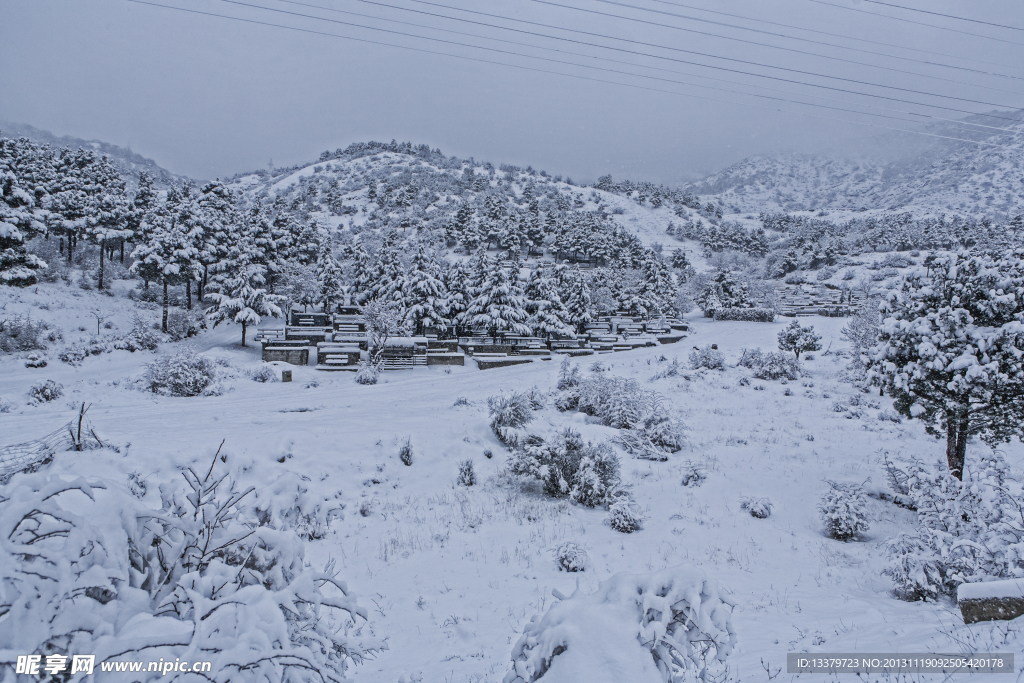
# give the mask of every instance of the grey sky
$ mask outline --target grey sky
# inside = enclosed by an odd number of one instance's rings
[[[214,0],[151,0],[168,5],[598,79],[699,95],[700,99],[239,22],[117,0],[0,0],[0,118],[72,135],[126,145],[176,172],[204,178],[313,159],[320,151],[367,139],[423,141],[449,154],[526,165],[588,181],[603,173],[673,184],[715,170],[749,155],[782,151],[865,151],[879,130],[836,120],[851,119],[904,129],[912,125],[899,120],[874,118],[560,64],[550,60],[571,61],[674,80],[910,118],[904,111],[959,118],[961,113],[825,90],[631,54],[627,50],[979,112],[994,107],[759,67],[585,35],[593,33],[902,88],[1019,107],[1024,105],[1024,32],[912,13],[861,0],[825,0],[832,3],[991,36],[1014,44],[929,28],[803,0],[614,0],[629,5],[691,16],[1013,76],[1003,78],[843,50],[633,9],[597,0],[554,0],[550,2],[645,20],[651,25],[569,10],[529,0],[378,0],[385,4],[619,47],[613,51],[390,9],[357,0],[238,0],[243,3],[544,57],[540,60],[368,30]],[[1024,27],[1024,4],[1018,0],[892,0],[898,4]],[[837,39],[682,8],[679,3],[956,56],[952,58]],[[965,82],[959,84],[673,30],[667,24]],[[568,28],[558,31],[439,8],[437,3]],[[308,8],[308,4],[473,34],[479,38]],[[561,54],[511,43],[558,48]],[[714,82],[681,72],[734,81]],[[629,64],[594,60],[592,55]]]

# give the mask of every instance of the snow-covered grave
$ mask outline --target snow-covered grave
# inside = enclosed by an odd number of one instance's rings
[[[960,585],[957,592],[957,600],[965,623],[973,623],[981,621],[1010,620],[1024,615],[1024,578],[975,583],[965,583]]]

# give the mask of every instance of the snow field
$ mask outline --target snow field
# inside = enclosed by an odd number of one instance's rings
[[[588,592],[617,572],[646,573],[677,565],[698,569],[730,591],[739,646],[729,660],[737,681],[766,681],[762,660],[774,671],[791,651],[959,651],[963,642],[980,651],[1020,651],[1019,625],[1012,623],[963,625],[954,604],[900,602],[892,597],[878,543],[910,527],[914,514],[876,499],[869,499],[870,528],[861,542],[843,543],[825,538],[815,507],[829,480],[884,485],[881,457],[936,459],[943,449],[916,424],[876,420],[889,401],[853,420],[833,411],[832,403],[855,394],[837,375],[846,361],[831,354],[803,361],[804,376],[787,384],[757,380],[735,364],[743,348],[776,349],[776,335],[789,319],[768,324],[713,321],[692,317],[693,334],[675,345],[580,358],[583,375],[597,361],[611,374],[634,378],[664,396],[673,414],[686,426],[687,445],[663,463],[635,460],[620,451],[623,478],[646,518],[643,530],[625,536],[607,526],[607,512],[548,498],[502,473],[508,453],[489,429],[486,398],[504,391],[554,390],[559,363],[544,362],[484,372],[470,366],[383,373],[377,386],[356,386],[351,374],[293,368],[293,383],[253,383],[245,373],[260,366],[257,348],[241,349],[236,326],[220,327],[191,341],[220,362],[222,395],[173,399],[139,391],[130,384],[154,354],[119,351],[89,358],[75,368],[53,359],[45,369],[29,369],[16,357],[0,359],[0,392],[17,403],[11,413],[0,414],[1,446],[39,437],[66,421],[81,402],[91,403],[89,417],[101,438],[120,449],[58,454],[50,471],[124,481],[136,471],[148,482],[147,504],[158,505],[157,485],[196,463],[207,463],[221,441],[239,487],[255,485],[257,498],[281,494],[284,506],[298,483],[307,503],[344,504],[344,519],[334,519],[324,538],[308,541],[306,560],[319,567],[332,558],[370,616],[368,632],[389,639],[389,649],[351,672],[357,681],[500,681],[508,670],[512,647],[530,618],[556,602],[551,590]],[[579,413],[558,413],[549,397],[526,431],[547,436],[569,426],[595,442],[616,434]],[[649,382],[676,357],[685,369],[691,348],[715,343],[726,358],[726,371],[689,371]],[[585,572],[560,572],[554,553],[567,540],[580,544],[590,559]],[[26,406],[27,387],[46,379],[63,383],[66,396],[50,404]],[[822,335],[822,349],[840,349],[843,319],[802,318]],[[742,498],[768,498],[774,507],[769,519],[755,519],[741,509]],[[80,307],[59,309],[53,296],[46,314],[67,330]],[[479,483],[472,488],[456,485],[460,461],[472,459]],[[688,460],[703,466],[708,477],[698,486],[681,486]],[[413,449],[412,466],[404,466],[397,455],[408,438]],[[1008,459],[1019,466],[1023,449],[1015,443],[1006,447]],[[18,292],[19,305],[38,306],[31,289]],[[172,353],[183,344],[162,344],[157,353]],[[82,297],[119,301],[83,291]]]

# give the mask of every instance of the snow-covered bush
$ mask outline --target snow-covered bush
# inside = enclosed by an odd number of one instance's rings
[[[70,365],[77,365],[90,355],[88,350],[84,345],[76,344],[65,347],[58,354],[59,360]]]
[[[179,341],[199,335],[201,332],[207,329],[206,317],[194,311],[175,309],[169,312],[167,323],[167,331],[173,341]]]
[[[311,485],[299,475],[293,472],[288,472],[253,492],[253,510],[260,524],[278,530],[291,530],[304,539],[313,540],[325,537],[334,519],[344,519],[344,504],[340,502],[340,492],[336,492],[333,497],[311,491]]]
[[[840,483],[829,481],[830,490],[820,499],[818,506],[819,515],[825,526],[827,534],[832,538],[843,541],[852,540],[869,528],[867,513],[867,497],[862,486],[852,483]]]
[[[682,372],[682,368],[677,357],[674,357],[672,361],[666,366],[664,370],[651,377],[651,381],[672,377],[678,377]],[[661,363],[664,359],[663,355],[659,360]]]
[[[795,380],[799,374],[799,366],[796,360],[783,353],[777,352],[764,352],[759,348],[754,349],[743,349],[738,365],[749,368],[753,371],[754,376],[759,379],[770,380],[780,379]]]
[[[574,502],[591,507],[609,505],[621,489],[619,459],[607,443],[596,444],[585,443],[578,432],[567,429],[548,442],[535,434],[524,438],[510,457],[508,465],[511,473],[541,479],[545,494],[554,497],[567,497]]]
[[[377,383],[379,377],[380,371],[379,365],[373,362],[364,360],[359,362],[358,369],[355,376],[355,380],[358,384],[367,385],[373,385]]]
[[[32,318],[26,315],[0,320],[0,351],[9,353],[38,350],[46,350],[48,342],[59,341],[61,337],[59,330],[53,330],[44,322]]]
[[[557,386],[557,390],[562,391],[579,385],[579,366],[570,362],[569,356],[565,356],[560,366]]]
[[[883,421],[890,421],[898,424],[902,422],[902,418],[898,412],[887,408],[886,410],[880,411],[877,416],[878,420]]]
[[[583,594],[578,590],[569,598],[556,593],[559,600],[543,615],[534,616],[513,648],[511,666],[502,683],[534,683],[538,681],[586,681],[590,683],[647,683],[657,681],[668,683],[686,680],[717,680],[725,673],[727,660],[736,645],[737,637],[731,621],[732,605],[718,586],[698,571],[682,567],[674,567],[644,575],[619,573],[600,583],[594,594]]]
[[[404,444],[400,447],[399,454],[399,458],[402,463],[407,466],[411,466],[413,461],[413,450],[411,446],[411,439],[407,438]]]
[[[906,487],[917,511],[917,529],[885,542],[890,561],[883,573],[893,578],[897,595],[910,600],[934,598],[941,594],[954,595],[961,583],[1024,577],[1024,497],[1021,485],[998,453],[994,452],[984,457],[972,457],[967,462],[962,483],[940,465],[928,467],[919,462],[913,463],[907,474]]]
[[[29,399],[31,403],[39,404],[53,401],[64,395],[64,389],[62,385],[52,380],[47,380],[39,384],[33,385],[29,390]]]
[[[643,518],[638,507],[635,502],[626,497],[620,497],[609,507],[609,523],[611,528],[621,533],[633,533],[641,529]]]
[[[714,320],[719,321],[738,321],[761,322],[773,322],[775,317],[774,310],[767,308],[719,308],[714,311]]]
[[[95,653],[98,665],[108,661],[202,659],[212,661],[211,681],[258,680],[282,683],[307,679],[307,672],[316,672],[315,680],[343,680],[348,669],[384,645],[360,638],[355,631],[368,617],[330,563],[320,571],[305,566],[303,544],[294,533],[258,526],[250,508],[244,506],[252,490],[238,491],[227,477],[203,466],[204,476],[186,469],[187,489],[177,481],[161,484],[162,507],[153,510],[131,495],[124,481],[61,477],[42,473],[16,475],[0,492],[0,585],[4,585],[2,622],[18,628],[0,628],[0,651],[68,655],[72,653]],[[134,680],[145,682],[161,680],[162,672],[141,673]]]
[[[147,324],[137,314],[133,320],[133,325],[132,330],[122,337],[114,342],[114,348],[134,352],[144,350],[152,351],[157,349],[159,338]]]
[[[589,563],[589,557],[583,548],[577,543],[570,541],[566,541],[556,548],[554,554],[555,559],[560,571],[573,572],[581,572],[585,571]]]
[[[278,381],[277,372],[272,366],[267,365],[263,365],[256,369],[250,372],[249,376],[253,381],[261,383],[274,382]]]
[[[14,403],[10,400],[4,396],[0,396],[0,413],[10,413],[14,407]]]
[[[805,328],[801,326],[799,320],[794,319],[788,326],[778,333],[778,346],[780,351],[789,351],[794,353],[798,361],[800,353],[821,350],[820,336],[815,334],[813,325]]]
[[[500,441],[507,446],[514,448],[518,443],[520,436],[516,430],[531,422],[533,418],[531,401],[529,395],[525,393],[514,392],[508,395],[491,396],[487,400],[491,429]]]
[[[723,370],[725,365],[723,354],[717,350],[713,349],[709,346],[705,346],[690,353],[689,360],[690,364],[693,369],[698,369],[702,368],[719,370]]]
[[[703,463],[687,459],[682,463],[681,470],[681,484],[685,487],[694,487],[699,486],[707,479],[707,470]]]
[[[747,512],[753,517],[760,519],[765,519],[769,517],[774,506],[768,498],[763,498],[743,497],[740,502],[740,509]]]
[[[200,395],[212,385],[216,374],[215,363],[207,357],[200,355],[189,349],[184,349],[174,354],[161,357],[146,366],[146,376],[147,388],[153,392],[171,396],[188,397]]]
[[[592,416],[599,417],[604,425],[622,430],[630,430],[633,434],[620,434],[617,440],[629,451],[643,457],[660,460],[665,459],[665,452],[677,452],[682,446],[683,440],[679,426],[669,415],[662,396],[655,392],[644,390],[636,380],[619,377],[603,373],[597,373],[580,382],[574,393],[578,410]]]
[[[463,486],[472,486],[476,484],[476,476],[472,459],[467,459],[459,463],[459,471],[457,479],[457,484]]]
[[[34,351],[29,353],[25,361],[25,367],[37,369],[47,367],[48,363],[44,355],[38,351]]]

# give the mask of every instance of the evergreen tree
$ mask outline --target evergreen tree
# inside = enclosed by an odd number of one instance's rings
[[[357,241],[353,249],[353,256],[355,263],[355,270],[353,278],[354,303],[361,304],[369,300],[374,282],[373,260],[361,241]]]
[[[242,328],[242,346],[246,346],[246,335],[248,326],[258,324],[264,316],[280,317],[282,313],[279,304],[281,297],[269,293],[262,287],[266,278],[265,266],[254,261],[261,254],[252,237],[246,236],[240,240],[232,250],[230,264],[220,291],[210,294],[215,306],[209,311],[215,327],[225,320],[241,324]]]
[[[232,246],[242,235],[241,217],[236,205],[236,199],[231,190],[220,181],[216,180],[203,186],[198,197],[198,207],[203,223],[203,236],[199,257],[203,270],[202,277],[199,281],[199,300],[203,300],[208,287],[215,290],[219,287],[220,275],[226,271],[228,258]]]
[[[318,233],[319,246],[316,267],[316,276],[319,302],[323,305],[323,312],[329,312],[333,310],[333,306],[341,296],[341,280],[342,272],[334,256],[330,238],[324,230]]]
[[[778,334],[778,346],[781,351],[793,351],[798,361],[802,352],[816,351],[821,349],[820,341],[821,337],[815,334],[813,326],[801,327],[799,320],[794,320]]]
[[[36,271],[46,267],[46,263],[26,251],[25,242],[32,237],[45,231],[48,212],[38,206],[34,188],[25,184],[26,179],[19,168],[19,156],[23,155],[26,141],[16,141],[0,138],[0,283],[20,287],[29,286],[37,282]],[[22,143],[23,150],[18,149],[18,142]]]
[[[468,307],[466,315],[472,325],[486,327],[490,336],[496,336],[500,331],[529,336],[532,332],[525,322],[528,316],[525,309],[525,298],[517,279],[484,255],[484,263],[491,265],[482,282],[476,289],[477,294]]]
[[[271,293],[274,289],[274,280],[284,267],[280,257],[278,241],[272,221],[261,199],[257,198],[247,215],[246,222],[246,232],[252,239],[255,246],[255,251],[253,255],[253,262],[264,267],[267,287]]]
[[[398,252],[394,244],[395,237],[389,235],[385,239],[379,252],[374,267],[374,277],[370,292],[370,299],[399,304],[404,316],[405,308],[405,302],[408,292],[408,282],[405,271],[398,256]]]
[[[303,265],[311,265],[316,263],[319,253],[319,240],[318,235],[321,229],[316,220],[310,219],[303,223],[294,244],[293,253],[293,258]]]
[[[128,235],[127,220],[129,209],[127,198],[124,192],[124,183],[121,181],[108,187],[109,191],[94,198],[87,220],[85,231],[91,240],[99,245],[100,259],[97,287],[101,290],[105,288],[105,263],[108,246],[111,241],[124,240]]]
[[[411,270],[408,277],[408,292],[405,319],[406,326],[412,328],[417,336],[423,334],[424,328],[446,324],[445,314],[446,300],[444,284],[441,280],[435,263],[427,257],[421,247],[414,258]]]
[[[461,262],[455,262],[443,270],[443,281],[447,295],[445,315],[454,325],[461,326],[466,325],[465,314],[471,299],[468,290],[470,283],[470,274]]]
[[[125,221],[126,238],[136,244],[147,242],[149,238],[147,216],[158,206],[158,199],[154,184],[154,177],[149,172],[142,170],[139,174],[138,186],[132,199],[128,206]],[[123,263],[124,243],[123,239],[121,245]],[[147,279],[146,283],[147,289],[149,281]]]
[[[574,266],[566,278],[566,292],[565,305],[569,315],[567,322],[573,325],[578,333],[584,332],[587,324],[593,321],[591,294],[590,289],[583,275],[578,266]]]
[[[555,282],[537,268],[531,273],[531,278],[527,286],[528,308],[532,308],[527,323],[535,332],[547,337],[554,335],[566,337],[576,337],[570,320],[572,316],[562,301]]]

